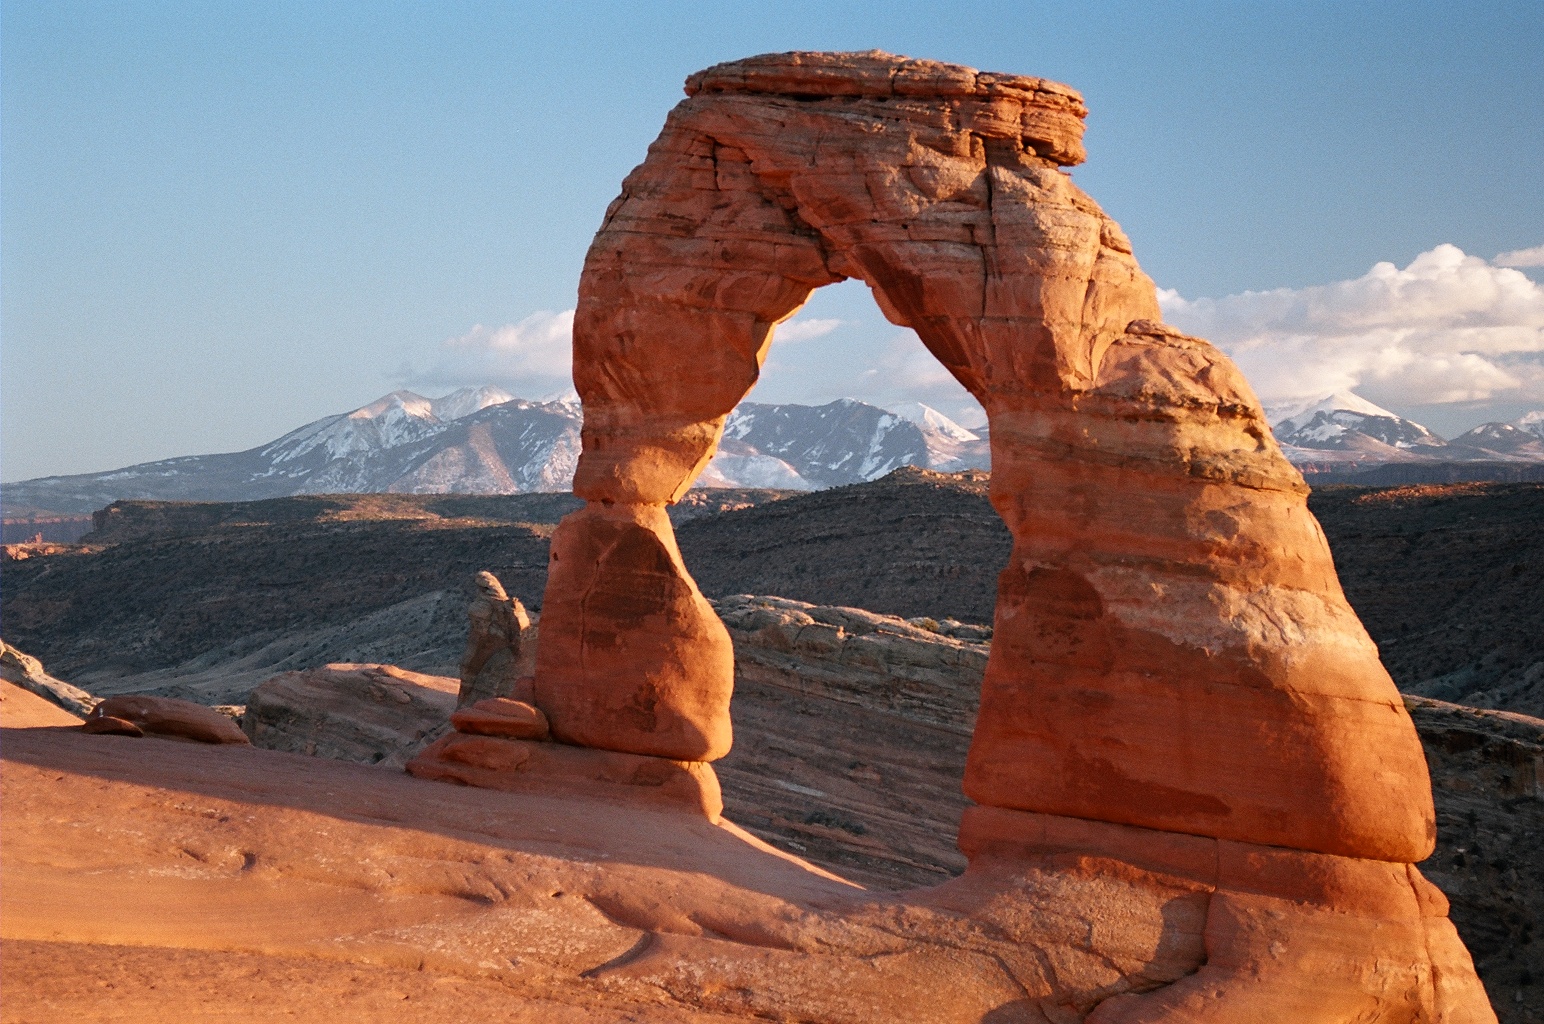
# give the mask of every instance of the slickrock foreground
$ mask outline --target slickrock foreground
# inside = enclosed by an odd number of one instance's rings
[[[249,695],[241,725],[247,736],[260,747],[369,764],[403,765],[433,736],[445,730],[458,698],[459,680],[409,671],[392,665],[336,663],[301,672],[284,672],[256,687]]]
[[[90,1020],[106,1008],[125,1020],[197,1019],[211,1003],[230,1021],[345,1019],[539,1021],[602,1019],[705,1021],[762,1017],[845,1022],[1075,1020],[1114,994],[1181,979],[1202,965],[1213,884],[1049,843],[1034,856],[978,857],[966,876],[932,890],[872,895],[704,817],[553,794],[499,792],[421,781],[394,771],[254,748],[97,736],[36,720],[65,714],[54,707],[12,709],[31,695],[7,686],[3,702],[5,1020]],[[1419,965],[1386,963],[1385,982],[1408,999],[1422,988]],[[1357,937],[1358,918],[1340,913],[1321,923],[1343,938]],[[1412,906],[1382,927],[1407,928],[1419,921]]]

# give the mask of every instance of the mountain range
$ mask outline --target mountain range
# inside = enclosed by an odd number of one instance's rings
[[[1340,474],[1390,465],[1489,463],[1544,463],[1544,411],[1533,411],[1510,423],[1488,422],[1448,441],[1427,428],[1349,392],[1338,392],[1317,400],[1267,407],[1266,413],[1285,455],[1307,475]]]
[[[486,385],[432,399],[398,390],[358,409],[311,422],[265,445],[244,452],[178,457],[101,473],[39,478],[3,486],[6,519],[52,514],[83,515],[119,499],[235,501],[320,493],[464,493],[503,494],[568,491],[581,447],[582,409],[575,400],[527,401]],[[966,429],[936,410],[913,401],[885,409],[846,397],[821,406],[743,403],[729,416],[720,448],[697,486],[812,490],[878,479],[903,465],[946,471],[990,468],[987,428]],[[1348,391],[1266,410],[1285,453],[1309,478],[1345,477],[1377,467],[1402,467],[1417,474],[1457,464],[1544,464],[1544,411],[1532,412],[1511,423],[1486,423],[1450,441]]]
[[[355,410],[313,421],[261,447],[241,452],[178,457],[101,473],[39,478],[3,485],[6,517],[87,513],[120,499],[236,501],[321,493],[467,493],[500,494],[567,491],[580,453],[582,410],[576,400],[526,401],[495,387],[478,387],[433,399],[399,390]],[[699,487],[768,487],[809,490],[873,480],[905,465],[948,471],[989,466],[989,446],[984,434],[967,430],[930,407],[911,402],[888,411],[850,398],[818,406],[743,403],[728,417],[722,446],[699,481]]]

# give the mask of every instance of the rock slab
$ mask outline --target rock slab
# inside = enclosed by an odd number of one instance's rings
[[[438,740],[407,764],[407,771],[416,777],[509,792],[555,792],[630,804],[656,805],[666,809],[684,809],[718,823],[724,806],[720,786],[711,765],[613,751],[457,731]]]
[[[246,745],[251,741],[229,716],[207,707],[178,699],[152,696],[113,696],[100,701],[86,718],[81,729],[87,733],[138,736],[150,735],[174,737],[203,743]]]
[[[438,733],[444,731],[456,704],[459,680],[409,671],[393,665],[336,663],[304,671],[282,673],[257,686],[249,695],[242,727],[256,746],[361,763],[401,767]]]

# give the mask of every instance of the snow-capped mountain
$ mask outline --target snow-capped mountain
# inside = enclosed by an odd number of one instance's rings
[[[174,458],[96,474],[41,478],[4,485],[5,509],[82,515],[120,499],[234,501],[320,493],[520,493],[568,491],[581,448],[582,408],[573,400],[525,401],[494,387],[468,388],[434,400],[405,390],[393,392],[363,407],[306,424],[266,445],[243,452]],[[743,403],[729,416],[719,450],[696,485],[700,487],[748,487],[811,490],[872,480],[907,465],[945,471],[991,467],[987,428],[966,429],[929,406],[907,402],[888,410],[847,398],[820,406]],[[1530,413],[1509,424],[1487,423],[1448,443],[1420,425],[1348,392],[1267,411],[1286,456],[1308,474],[1353,472],[1389,464],[1544,463],[1544,411]]]
[[[1404,418],[1350,392],[1339,392],[1321,399],[1269,407],[1265,410],[1286,456],[1306,473],[1347,471],[1391,464],[1490,462],[1544,462],[1544,413],[1532,412],[1512,423],[1486,423],[1449,442],[1420,424]]]
[[[1274,407],[1266,410],[1278,440],[1284,446],[1321,452],[1344,452],[1359,458],[1378,456],[1398,460],[1402,451],[1419,456],[1444,447],[1446,442],[1426,428],[1349,392],[1339,392],[1318,400],[1285,407]]]
[[[33,479],[4,486],[4,505],[71,513],[87,513],[119,499],[196,500],[246,500],[314,493],[514,493],[568,491],[580,450],[581,407],[574,401],[524,402],[495,387],[467,388],[437,399],[398,390],[358,409],[311,422],[263,446],[244,452],[174,458],[103,473]],[[988,442],[928,407],[917,405],[900,415],[847,398],[821,407],[745,404],[732,413],[719,451],[698,486],[811,489],[875,479],[904,464],[949,470],[988,466]]]
[[[1544,461],[1544,411],[1533,411],[1509,423],[1494,422],[1482,424],[1451,441],[1451,447],[1469,449],[1477,453],[1475,457],[1491,458],[1508,461],[1513,460]]]
[[[497,388],[468,388],[434,400],[406,391],[396,391],[358,409],[311,422],[263,446],[243,452],[173,458],[103,473],[35,479],[4,485],[4,505],[83,513],[120,499],[195,500],[249,500],[309,493],[403,492],[408,493],[508,493],[567,490],[578,459],[581,414],[577,403],[534,403],[513,399]]]
[[[773,486],[815,489],[876,479],[904,465],[951,471],[989,466],[989,444],[937,411],[918,403],[907,403],[901,412],[882,409],[847,397],[822,406],[742,404],[728,417],[722,444],[703,479],[707,486]]]

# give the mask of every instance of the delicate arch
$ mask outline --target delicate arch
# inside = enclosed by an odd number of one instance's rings
[[[1281,456],[1248,384],[1214,347],[1162,325],[1154,291],[1119,227],[1059,169],[1082,160],[1083,103],[1075,91],[1054,83],[875,54],[775,54],[701,71],[610,209],[586,259],[574,329],[574,377],[585,408],[584,448],[573,488],[588,504],[558,527],[545,602],[535,692],[560,740],[682,760],[711,760],[728,752],[732,656],[728,636],[686,572],[664,511],[707,465],[728,414],[755,382],[774,329],[818,287],[850,276],[867,282],[888,318],[910,329],[983,405],[991,421],[993,502],[1015,537],[1014,556],[1001,578],[994,641],[964,788],[978,804],[1407,864],[1430,854],[1435,829],[1423,755],[1406,712],[1370,640],[1344,599],[1300,477]]]

